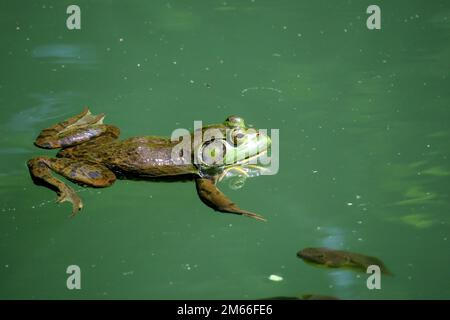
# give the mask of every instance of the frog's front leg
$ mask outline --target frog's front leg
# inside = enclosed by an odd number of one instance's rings
[[[266,219],[259,215],[242,209],[235,205],[231,200],[226,197],[226,195],[219,190],[212,179],[197,178],[196,181],[197,192],[199,196],[203,203],[217,211],[227,213],[231,213],[235,214],[244,215],[262,221],[266,221]]]
[[[101,114],[96,116],[91,114],[89,110],[86,107],[83,112],[62,122],[56,124],[41,131],[35,141],[35,145],[42,148],[49,149],[59,148],[73,146],[97,137],[104,135],[108,135],[113,139],[117,138],[121,131],[115,126],[103,124],[104,114]]]
[[[39,185],[43,185],[57,192],[58,196],[57,202],[63,202],[68,201],[72,203],[72,215],[76,214],[83,206],[82,202],[73,189],[52,175],[52,171],[59,174],[76,183],[93,187],[107,187],[114,183],[116,179],[115,175],[107,168],[101,165],[92,163],[64,158],[37,157],[29,160],[27,164],[32,178],[35,183]]]

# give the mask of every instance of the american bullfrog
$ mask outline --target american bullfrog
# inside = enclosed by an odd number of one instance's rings
[[[298,252],[297,256],[307,262],[333,268],[347,268],[366,272],[368,266],[373,265],[378,265],[382,273],[392,275],[381,260],[377,258],[347,251],[330,249],[328,248],[307,248]]]
[[[185,135],[182,140],[188,139],[192,152],[184,152],[184,148],[174,153],[175,148],[179,145],[179,141],[164,137],[152,136],[135,137],[119,141],[120,130],[116,126],[103,123],[104,114],[94,115],[86,107],[83,112],[66,120],[41,131],[35,141],[36,146],[46,149],[61,149],[55,157],[40,156],[29,160],[27,164],[32,178],[36,184],[43,185],[57,192],[59,202],[68,201],[72,203],[72,216],[82,209],[83,203],[72,188],[52,175],[56,173],[79,185],[99,188],[111,186],[118,179],[127,179],[157,181],[179,181],[194,180],[198,195],[205,204],[217,211],[242,215],[261,220],[265,220],[262,216],[239,208],[217,188],[216,183],[225,173],[247,167],[259,170],[258,166],[251,166],[250,162],[266,153],[270,145],[270,138],[266,135],[246,126],[245,121],[239,116],[230,116],[221,124],[205,126]],[[222,148],[222,162],[211,160],[218,148],[209,148],[213,142]],[[195,143],[194,134],[199,132],[205,140]],[[220,133],[207,138],[206,131],[212,129]],[[211,161],[206,161],[205,153]]]

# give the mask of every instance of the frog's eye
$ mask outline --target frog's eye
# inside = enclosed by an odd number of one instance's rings
[[[232,115],[227,118],[225,122],[226,124],[232,127],[245,127],[245,124],[244,119],[238,116],[234,115]]]
[[[236,129],[232,131],[230,136],[231,140],[231,141],[235,146],[240,145],[245,137],[245,133],[244,131],[239,129]]]

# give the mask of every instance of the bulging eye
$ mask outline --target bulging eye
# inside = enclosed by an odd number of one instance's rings
[[[245,137],[245,133],[241,130],[237,129],[235,130],[233,130],[230,137],[232,142],[234,145],[238,145],[242,143],[243,138]]]
[[[235,139],[242,139],[245,135],[242,133],[237,133],[235,137],[237,138]]]
[[[243,128],[245,127],[245,123],[244,119],[238,116],[234,115],[230,116],[225,120],[225,122],[226,124],[231,127],[239,127]]]

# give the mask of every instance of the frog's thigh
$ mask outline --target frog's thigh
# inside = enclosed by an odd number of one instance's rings
[[[48,163],[51,169],[59,174],[76,183],[86,185],[93,187],[107,187],[115,183],[116,177],[113,172],[103,165],[65,158],[51,158]]]

